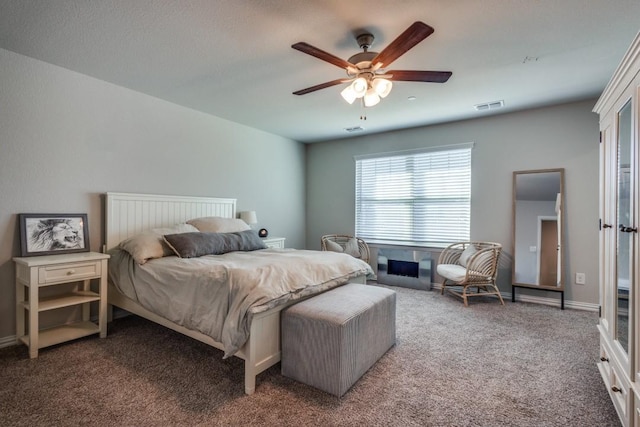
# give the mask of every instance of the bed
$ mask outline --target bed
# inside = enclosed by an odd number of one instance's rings
[[[108,288],[108,305],[118,307],[224,351],[226,356],[232,356],[244,359],[244,390],[246,394],[254,394],[257,375],[280,361],[280,313],[286,307],[312,295],[346,283],[366,283],[366,276],[373,273],[369,266],[360,264],[351,272],[333,280],[292,293],[293,297],[286,295],[276,300],[265,302],[263,295],[258,302],[253,302],[246,317],[241,318],[246,326],[246,340],[235,346],[217,336],[198,329],[192,325],[175,319],[163,313],[159,313],[134,292],[126,292],[125,280],[110,278]],[[139,235],[147,230],[173,226],[195,218],[211,217],[236,218],[236,199],[172,196],[108,192],[106,196],[105,251],[116,253],[121,242]],[[351,258],[347,255],[310,251],[298,251],[290,249],[266,249],[254,251],[259,263],[265,263],[267,257],[279,258],[307,255],[322,257],[341,256]],[[193,262],[200,265],[204,262],[217,262],[226,257],[232,258],[233,262],[240,263],[244,253],[230,253],[219,256],[204,256]],[[191,261],[173,256],[150,262],[144,265],[163,265],[166,270],[171,263],[185,264]],[[119,257],[111,256],[110,270]],[[194,280],[206,274],[201,273],[192,275]]]

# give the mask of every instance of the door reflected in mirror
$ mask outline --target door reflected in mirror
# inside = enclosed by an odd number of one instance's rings
[[[513,173],[513,271],[512,281],[514,285],[552,290],[564,290],[563,238],[564,180],[564,169],[546,169],[543,170],[517,171]]]

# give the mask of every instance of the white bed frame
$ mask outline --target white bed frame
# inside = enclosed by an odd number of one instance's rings
[[[123,240],[145,230],[161,227],[171,226],[197,217],[214,216],[236,218],[236,199],[155,195],[107,192],[106,197],[106,249],[114,248]],[[280,313],[286,305],[257,314],[253,317],[248,341],[235,355],[245,361],[245,373],[244,380],[245,394],[254,394],[257,375],[280,361],[281,357],[280,346]],[[132,300],[123,295],[109,282],[108,295],[108,304],[123,309],[224,351],[223,345],[204,334],[185,328],[151,312]],[[366,283],[366,279],[363,277],[350,280],[354,282]]]

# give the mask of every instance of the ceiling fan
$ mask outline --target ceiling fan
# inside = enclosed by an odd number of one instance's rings
[[[361,99],[365,107],[374,106],[390,93],[392,86],[392,81],[405,81],[443,83],[453,74],[449,71],[384,70],[390,64],[434,32],[433,28],[423,22],[417,21],[410,26],[390,44],[379,53],[368,51],[374,41],[374,35],[367,33],[361,34],[355,38],[363,51],[352,56],[347,61],[304,42],[295,43],[290,47],[346,70],[348,78],[333,80],[293,92],[296,95],[302,95],[344,83],[351,83],[341,93],[344,99],[351,104],[357,99]]]

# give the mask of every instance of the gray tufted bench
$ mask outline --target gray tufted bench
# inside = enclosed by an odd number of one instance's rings
[[[282,374],[288,377],[340,397],[391,347],[395,344],[396,293],[386,288],[357,284],[348,284],[331,290],[294,305],[283,311],[281,332],[282,336]]]

